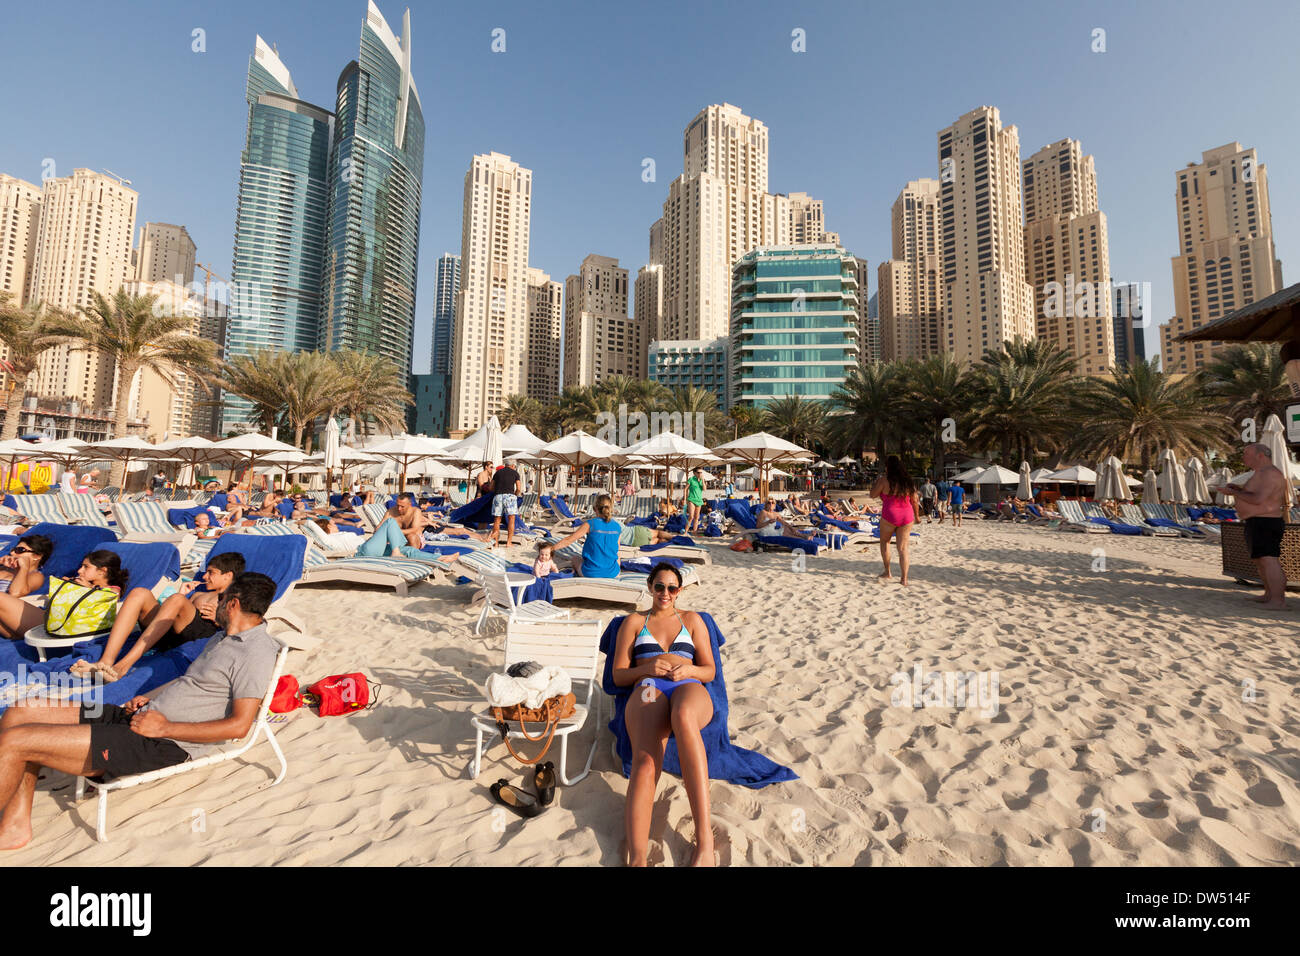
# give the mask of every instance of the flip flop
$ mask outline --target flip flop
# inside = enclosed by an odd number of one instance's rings
[[[546,807],[553,803],[555,798],[556,780],[553,763],[549,761],[535,768],[533,780],[534,786],[537,792],[538,800],[542,807]]]
[[[508,807],[518,815],[525,818],[536,817],[546,809],[539,803],[537,798],[509,785],[504,778],[489,787],[493,797],[498,802]]]

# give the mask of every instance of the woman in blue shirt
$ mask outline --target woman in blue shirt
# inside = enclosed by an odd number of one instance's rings
[[[596,499],[595,510],[596,516],[581,524],[568,536],[556,543],[555,552],[579,539],[584,539],[581,558],[574,561],[573,568],[576,575],[588,577],[615,578],[620,573],[619,558],[619,538],[623,527],[616,521],[612,520],[613,504],[609,495],[601,495]]]

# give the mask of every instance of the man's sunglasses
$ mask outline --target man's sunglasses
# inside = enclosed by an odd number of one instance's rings
[[[678,593],[681,589],[679,585],[670,585],[662,582],[658,582],[653,585],[653,590],[657,593],[666,592],[671,595]]]

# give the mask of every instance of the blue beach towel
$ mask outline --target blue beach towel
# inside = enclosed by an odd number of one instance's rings
[[[688,536],[684,535],[677,535],[669,541],[654,544],[642,546],[639,550],[643,552],[653,552],[662,548],[670,546],[678,546],[697,547],[696,542]]]
[[[86,555],[104,546],[106,542],[117,542],[116,536],[110,529],[92,526],[74,526],[42,522],[31,527],[27,534],[37,534],[49,537],[54,545],[52,553],[40,570],[46,575],[46,583],[33,594],[45,594],[48,590],[48,580],[51,576],[66,577],[74,575]],[[7,554],[18,539],[14,536],[9,544],[0,549],[0,555]]]
[[[204,562],[204,572],[212,558],[221,553],[236,552],[245,557],[245,571],[265,574],[275,582],[276,587],[275,600],[280,600],[292,582],[301,579],[307,543],[306,537],[300,534],[277,535],[226,534],[217,539]]]
[[[726,516],[737,522],[742,528],[752,530],[758,526],[754,513],[749,506],[739,500],[727,500],[724,509]]]
[[[755,789],[776,783],[797,779],[796,773],[755,752],[731,743],[727,722],[729,709],[720,648],[726,641],[709,613],[699,612],[709,634],[716,670],[714,680],[705,685],[713,702],[715,716],[702,732],[711,778]],[[618,687],[612,682],[613,654],[618,631],[624,616],[612,619],[602,636],[600,648],[605,655],[602,683],[604,691],[614,698],[614,716],[608,726],[615,736],[624,777],[630,774],[631,748],[625,725],[625,711],[628,699],[635,687]],[[675,738],[669,737],[663,763],[663,771],[680,776],[681,772]]]
[[[110,542],[101,546],[119,555],[123,569],[128,572],[127,592],[139,586],[151,590],[164,577],[174,580],[180,578],[180,556],[176,545],[164,542],[144,543]]]
[[[218,519],[207,506],[197,506],[192,508],[176,509],[167,509],[167,521],[174,526],[181,527],[191,530],[195,529],[195,519],[197,515],[204,513],[208,514],[212,528],[218,526]]]
[[[448,518],[450,522],[468,526],[478,527],[479,525],[491,523],[491,504],[492,496],[484,496],[474,499],[452,511]]]

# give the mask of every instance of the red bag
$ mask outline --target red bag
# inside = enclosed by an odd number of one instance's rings
[[[303,703],[299,691],[299,683],[293,675],[282,675],[279,679],[276,689],[268,709],[273,713],[279,714],[291,712],[301,707]]]
[[[334,716],[347,714],[362,709],[372,709],[378,701],[377,692],[372,698],[370,681],[360,672],[342,675],[333,675],[319,681],[307,688],[307,693],[314,697],[318,705],[318,716]],[[376,683],[375,691],[381,686]]]

